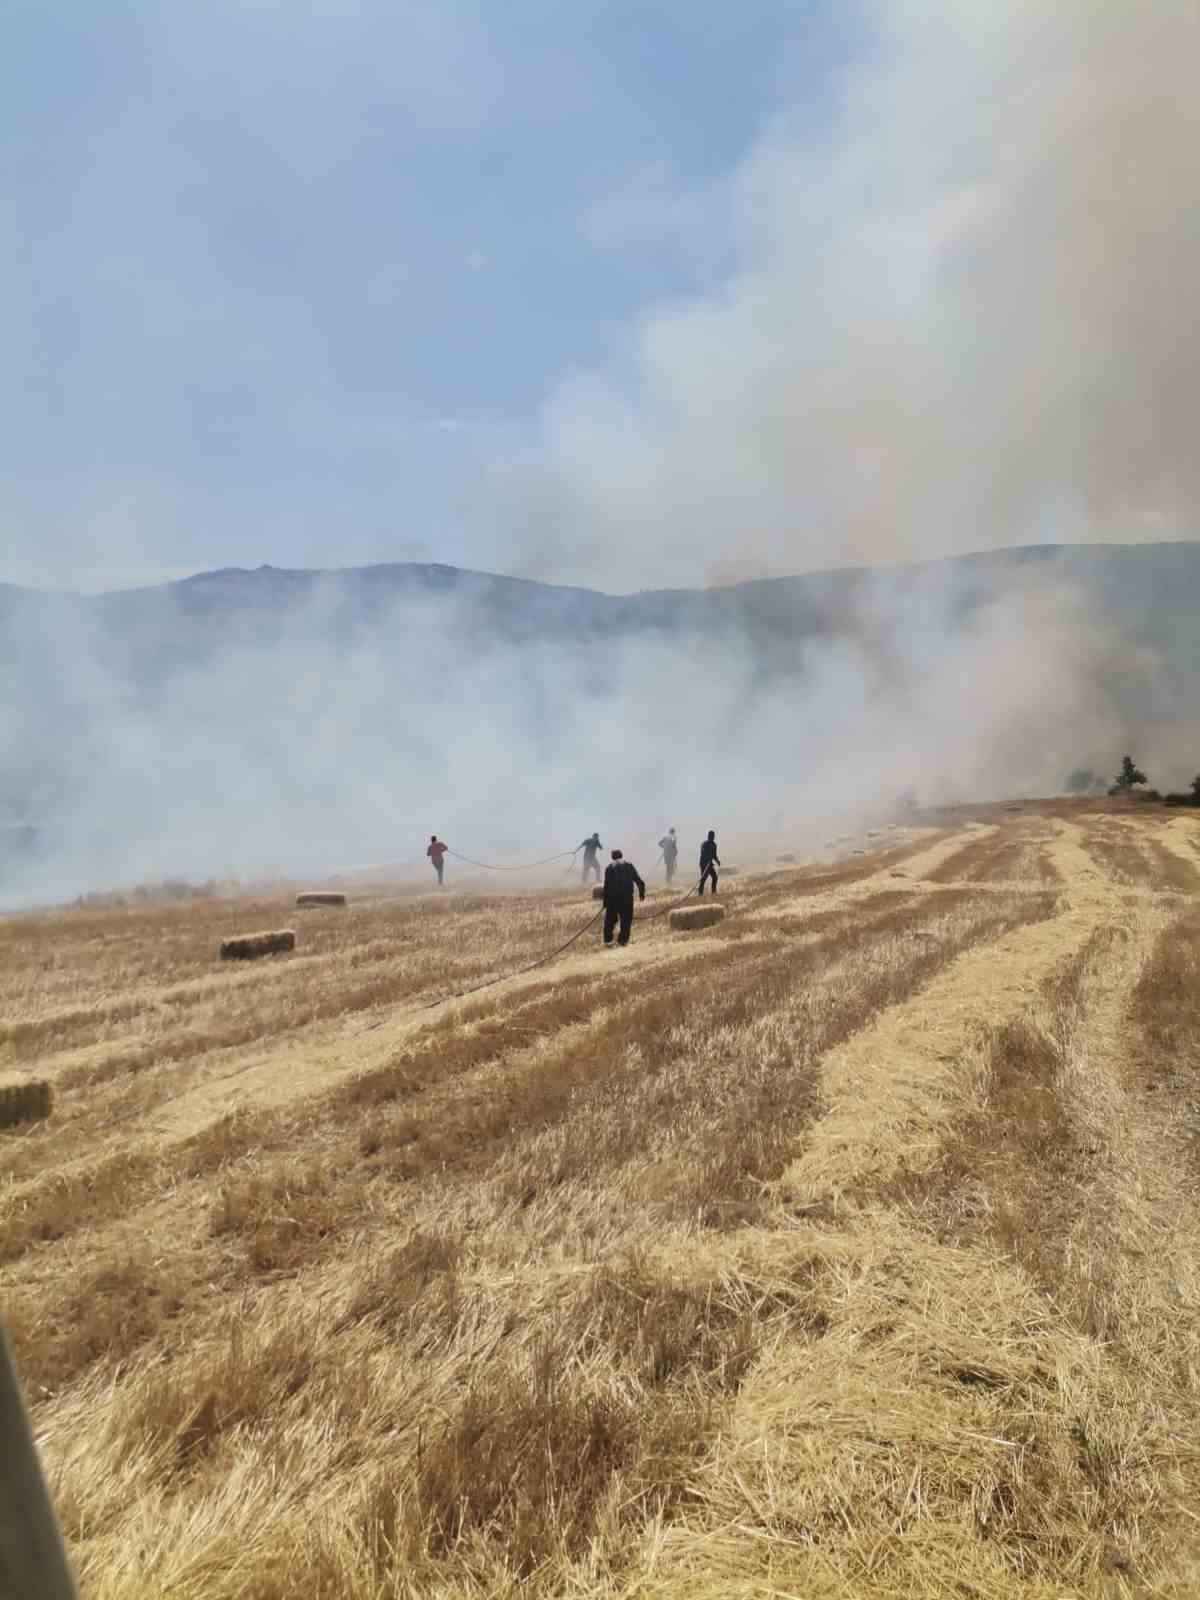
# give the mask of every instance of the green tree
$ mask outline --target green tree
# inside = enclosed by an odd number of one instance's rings
[[[1123,757],[1121,770],[1114,781],[1114,789],[1118,791],[1127,791],[1140,784],[1146,784],[1148,781],[1145,775],[1135,764],[1131,756],[1127,754]]]

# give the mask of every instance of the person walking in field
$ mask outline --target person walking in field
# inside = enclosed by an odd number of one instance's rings
[[[658,842],[664,861],[666,881],[668,885],[672,882],[675,874],[678,851],[678,846],[675,827],[671,827],[664,837]]]
[[[586,885],[588,881],[589,872],[594,872],[596,881],[600,882],[601,876],[600,867],[598,859],[598,852],[603,848],[597,831],[584,840],[578,848],[582,850],[584,854],[581,882]]]
[[[448,849],[447,845],[434,834],[427,849],[427,856],[431,861],[436,872],[439,887],[444,885],[444,857]]]
[[[606,946],[612,946],[614,930],[619,927],[617,943],[623,947],[629,942],[634,912],[634,891],[636,886],[639,899],[644,901],[646,886],[632,863],[624,860],[622,850],[615,849],[611,852],[612,860],[605,872],[603,889],[604,925],[603,939]]]
[[[711,881],[713,895],[717,895],[718,875],[716,869],[720,864],[714,830],[710,830],[700,849],[700,866],[701,874],[698,895],[703,896],[706,882]]]

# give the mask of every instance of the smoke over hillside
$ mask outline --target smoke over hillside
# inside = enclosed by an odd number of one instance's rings
[[[1196,667],[1194,546],[1116,550],[1116,541],[1190,538],[1197,529],[1200,459],[1192,436],[1198,349],[1200,102],[1192,84],[1200,32],[1194,3],[1098,6],[1093,0],[974,0],[949,8],[881,0],[861,7],[867,53],[844,79],[838,116],[818,134],[797,108],[773,119],[710,213],[732,219],[727,279],[699,294],[651,308],[616,346],[628,359],[575,377],[551,394],[526,449],[479,447],[479,494],[463,521],[503,570],[624,591],[652,583],[690,587],[623,598],[423,569],[335,575],[224,572],[138,596],[0,598],[5,766],[0,814],[43,830],[42,858],[7,870],[7,895],[68,893],[114,879],[326,866],[414,853],[433,828],[481,853],[543,854],[598,826],[643,856],[663,826],[797,836],[916,788],[924,798],[1053,789],[1081,761],[1106,769],[1128,742],[1164,784],[1200,767],[1186,730]],[[731,588],[702,594],[705,584],[994,547],[1077,542],[1094,548]]]
[[[667,824],[689,835],[719,825],[732,849],[815,841],[823,831],[884,808],[909,786],[927,800],[1053,791],[1079,760],[1109,766],[1117,744],[1137,728],[1145,762],[1176,744],[1179,769],[1197,765],[1181,732],[1196,666],[1191,621],[1200,584],[1198,546],[1117,550],[1033,550],[922,567],[619,597],[427,568],[382,568],[337,574],[232,572],[90,600],[8,593],[4,625],[6,805],[11,818],[40,826],[42,854],[7,870],[6,897],[51,896],[171,875],[327,870],[379,859],[416,858],[434,829],[471,855],[527,858],[574,846],[594,826],[646,860]],[[1152,717],[1172,726],[1156,752],[1144,732]],[[1156,641],[1138,631],[1153,616]],[[1141,593],[1132,615],[1122,597]]]

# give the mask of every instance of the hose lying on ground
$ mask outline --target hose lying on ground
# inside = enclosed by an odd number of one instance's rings
[[[419,1010],[431,1009],[452,999],[469,996],[507,980],[524,975],[546,964],[576,943],[603,915],[603,908],[591,917],[562,944],[529,964],[512,972],[502,974],[465,989],[448,993],[422,1005]]]
[[[452,999],[461,998],[480,992],[501,982],[524,975],[539,968],[565,952],[599,921],[605,912],[603,906],[562,944],[529,964],[514,971],[491,978],[469,988],[448,993],[422,1005],[419,1010],[432,1009]],[[643,922],[653,920],[677,908],[697,893],[701,879],[695,884],[679,899],[655,909],[639,919]]]

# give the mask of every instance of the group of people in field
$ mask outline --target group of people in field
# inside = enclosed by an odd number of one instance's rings
[[[635,889],[639,900],[644,900],[646,889],[645,884],[633,863],[625,860],[621,849],[613,849],[603,877],[604,943],[611,946],[615,932],[619,946],[629,942],[633,918]],[[709,883],[714,897],[717,893],[719,858],[714,830],[710,830],[701,845],[699,857],[700,876],[698,890],[701,897]],[[582,881],[586,885],[591,873],[600,882],[599,852],[603,848],[597,831],[585,839],[577,849],[583,852]],[[678,857],[676,830],[672,827],[659,842],[667,884],[674,880]]]
[[[628,945],[633,921],[635,890],[639,900],[645,900],[646,886],[634,864],[624,858],[622,850],[614,848],[603,875],[604,945],[612,945],[615,934],[618,945]],[[714,829],[710,830],[700,847],[698,892],[702,897],[707,885],[716,896],[720,863]],[[581,880],[586,886],[592,874],[601,883],[599,855],[603,847],[597,831],[582,841],[574,853],[583,855]],[[674,880],[678,858],[678,845],[675,828],[671,827],[659,843],[667,884]],[[444,859],[449,847],[434,834],[425,852],[436,873],[439,886],[444,885]]]

